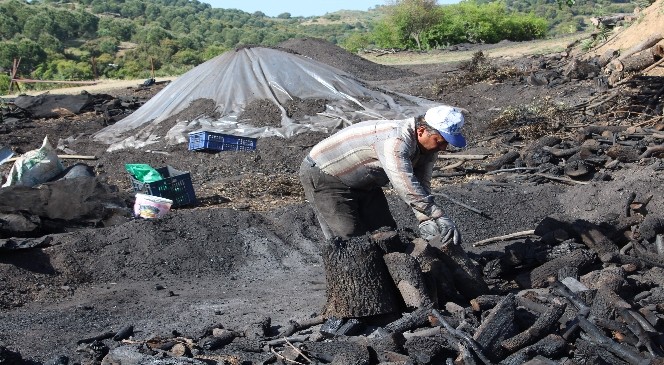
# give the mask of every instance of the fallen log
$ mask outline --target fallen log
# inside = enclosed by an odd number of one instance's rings
[[[662,40],[663,38],[661,34],[657,33],[658,34],[654,34],[640,43],[635,45],[624,52],[621,52],[621,55],[617,58],[620,60],[624,59],[634,54],[642,51],[652,47]]]
[[[615,26],[617,22],[629,19],[635,16],[632,14],[613,14],[613,15],[597,17],[592,17],[588,20],[597,28],[601,27],[599,26],[611,27]]]
[[[661,58],[661,48],[657,45],[656,45],[649,48],[622,58],[619,58],[610,62],[609,67],[619,72],[634,72],[643,70],[650,66]]]

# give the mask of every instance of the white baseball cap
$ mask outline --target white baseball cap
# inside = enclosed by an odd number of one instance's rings
[[[464,117],[459,109],[449,106],[444,105],[431,108],[427,111],[424,117],[427,124],[436,129],[445,139],[449,144],[460,148],[466,146],[466,140],[461,133],[461,129],[464,124]]]

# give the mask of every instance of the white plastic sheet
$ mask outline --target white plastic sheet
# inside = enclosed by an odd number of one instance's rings
[[[343,71],[303,56],[271,48],[253,47],[229,51],[196,67],[171,83],[130,116],[100,131],[94,136],[96,140],[110,145],[109,150],[131,147],[140,148],[159,142],[173,144],[188,142],[188,133],[203,130],[257,138],[271,136],[289,137],[310,130],[327,132],[362,120],[379,119],[402,119],[422,114],[429,108],[440,104],[424,99],[382,90],[373,90]],[[281,111],[281,127],[269,127],[252,125],[252,120],[238,120],[246,105],[256,99],[267,99],[273,101]],[[187,108],[192,102],[202,98],[214,100],[220,118],[214,120],[203,118],[191,120],[181,120],[171,126],[160,125],[169,117]],[[288,117],[283,105],[296,97],[302,99],[314,98],[327,100],[326,112],[294,120]]]

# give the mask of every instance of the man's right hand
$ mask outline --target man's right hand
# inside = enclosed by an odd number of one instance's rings
[[[433,220],[427,220],[420,223],[419,226],[420,236],[424,239],[428,241],[434,237],[440,234],[440,231],[437,223]]]

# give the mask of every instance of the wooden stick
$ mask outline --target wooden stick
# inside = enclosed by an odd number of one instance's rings
[[[536,171],[537,169],[538,168],[521,167],[517,167],[515,168],[509,168],[491,171],[484,173],[487,175],[497,174],[500,173],[505,172],[524,171]]]
[[[442,154],[444,155],[439,155],[438,158],[443,159],[455,159],[474,160],[482,160],[488,157],[490,155],[462,155],[446,154]]]
[[[533,235],[535,234],[535,230],[525,230],[527,231],[522,231],[500,236],[490,238],[473,243],[473,246],[476,247],[481,246],[498,241],[501,241],[516,238]]]
[[[662,58],[651,65],[642,71],[642,73],[646,73],[658,66],[664,63],[664,58]]]
[[[91,160],[95,160],[99,158],[97,156],[89,155],[58,155],[58,158],[63,159],[72,159]],[[23,157],[20,156],[18,157],[14,157],[6,160],[5,162],[13,162]]]
[[[443,170],[451,170],[464,164],[467,160],[462,159],[450,165],[446,166],[440,169]]]
[[[487,216],[485,213],[477,209],[458,201],[450,197],[449,195],[442,193],[438,192],[440,193],[432,193],[432,195],[441,196],[447,199],[453,203],[463,207],[467,209],[483,216]]]
[[[640,159],[647,158],[656,153],[663,152],[664,152],[664,144],[661,145],[653,146],[647,148],[639,157]]]
[[[576,184],[583,185],[588,185],[588,183],[586,182],[578,181],[570,179],[564,178],[559,177],[547,174],[539,173],[535,173],[532,175],[534,175],[546,178],[552,180],[563,182]]]
[[[477,342],[462,331],[456,329],[449,324],[436,309],[432,309],[432,313],[435,317],[443,326],[450,334],[462,342],[465,342],[468,346],[474,350],[478,358],[486,365],[492,365],[491,361],[483,354],[481,347]]]

